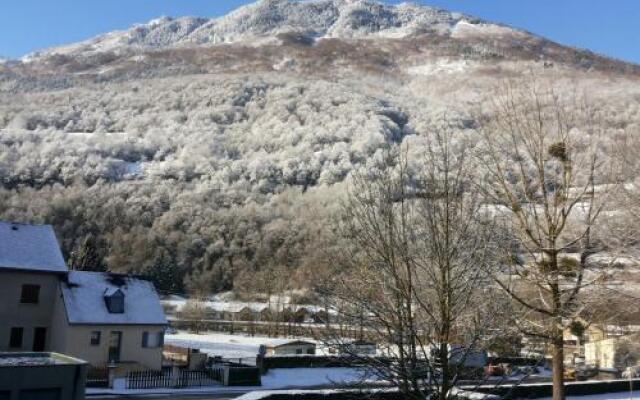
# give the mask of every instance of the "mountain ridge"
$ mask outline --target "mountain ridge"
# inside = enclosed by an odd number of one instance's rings
[[[640,74],[640,65],[614,59],[581,49],[562,45],[532,33],[502,24],[490,22],[471,16],[424,5],[409,3],[390,5],[371,0],[259,0],[216,18],[190,17],[161,17],[125,30],[109,32],[84,41],[34,52],[17,61],[0,63],[0,73],[12,74],[21,82],[27,79],[30,86],[67,87],[77,80],[100,82],[133,78],[205,73],[294,71],[302,74],[317,73],[317,68],[343,71],[356,69],[383,74],[429,73],[447,71],[453,59],[454,69],[461,70],[461,65],[470,61],[491,65],[498,61],[517,61],[540,62],[546,66],[561,65],[573,69]]]
[[[226,44],[272,37],[282,33],[298,32],[313,38],[359,39],[368,38],[401,38],[423,33],[453,34],[457,24],[462,21],[473,24],[480,24],[495,28],[499,27],[514,34],[526,33],[504,25],[486,22],[474,17],[433,7],[409,3],[390,5],[370,0],[312,0],[308,1],[286,0],[262,0],[241,7],[226,15],[212,18],[194,17],[163,17],[154,19],[144,24],[136,24],[130,29],[109,32],[84,41],[37,51],[24,57],[25,61],[56,54],[76,54],[87,52],[117,51],[128,48],[147,50],[179,45]]]

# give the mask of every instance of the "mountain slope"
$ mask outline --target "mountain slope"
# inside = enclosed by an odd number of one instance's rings
[[[175,277],[177,290],[203,282],[212,290],[257,284],[270,268],[285,268],[298,286],[322,268],[322,257],[330,221],[354,169],[374,168],[386,150],[404,143],[418,160],[430,131],[447,129],[460,141],[475,141],[473,112],[491,100],[496,87],[505,81],[534,75],[542,82],[552,82],[558,90],[589,90],[589,99],[603,108],[608,135],[617,141],[640,130],[640,70],[638,66],[561,45],[520,30],[437,9],[412,5],[391,6],[364,0],[273,0],[254,3],[221,18],[161,18],[125,31],[109,33],[87,41],[34,54],[24,60],[0,65],[0,218],[54,223],[67,256],[85,243],[99,243],[100,254],[113,271],[131,271]]]

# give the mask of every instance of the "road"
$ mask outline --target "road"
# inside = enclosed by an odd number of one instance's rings
[[[390,386],[382,384],[367,384],[366,386],[356,385],[337,385],[333,384],[329,385],[304,386],[300,387],[295,386],[277,389],[270,389],[258,387],[252,388],[244,387],[234,388],[228,387],[216,393],[214,388],[211,393],[190,393],[168,392],[164,394],[159,393],[153,394],[135,393],[137,394],[89,394],[85,396],[87,400],[127,399],[150,400],[168,399],[171,400],[205,400],[209,399],[216,400],[221,400],[234,399],[244,394],[256,391],[285,390],[312,390],[335,389],[361,389],[366,388],[370,389],[381,388],[386,388]]]
[[[227,400],[234,399],[242,395],[244,393],[232,393],[210,394],[190,394],[184,395],[180,394],[166,393],[168,394],[146,395],[139,394],[135,395],[112,395],[90,396],[86,396],[87,400],[121,400],[125,399],[148,400],[158,400],[162,399],[179,400],[206,400],[210,399],[221,400]]]

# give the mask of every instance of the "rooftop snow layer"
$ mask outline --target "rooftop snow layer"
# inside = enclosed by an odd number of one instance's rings
[[[144,280],[125,276],[117,276],[117,279],[113,279],[113,275],[109,273],[74,271],[69,271],[68,282],[62,284],[62,291],[69,324],[99,324],[112,325],[123,324],[146,325],[163,325],[167,323],[158,295],[152,283]],[[106,292],[112,292],[119,289],[124,293],[124,313],[109,313],[105,303],[104,296]]]
[[[56,353],[46,352],[0,352],[0,367],[26,367],[41,366],[60,365],[83,364],[84,361],[60,354]]]
[[[35,225],[4,222],[0,222],[0,269],[15,269],[54,272],[65,272],[68,270],[52,227],[48,225]]]

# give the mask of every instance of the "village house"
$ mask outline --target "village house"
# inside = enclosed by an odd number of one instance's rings
[[[310,355],[314,355],[316,352],[316,344],[312,342],[301,340],[277,339],[271,341],[263,347],[265,349],[260,351],[269,356],[303,355],[301,354]]]
[[[129,368],[160,370],[162,361],[162,348],[164,332],[167,323],[157,294],[151,282],[128,276],[94,272],[68,271],[53,230],[51,226],[0,222],[0,351],[22,352],[26,351],[63,353],[86,361],[94,367],[103,367],[110,363],[127,364]]]
[[[338,353],[343,354],[366,355],[376,355],[377,351],[377,344],[373,342],[365,340],[355,340],[345,343],[339,344],[338,349]]]
[[[149,369],[160,370],[162,365],[162,350],[166,320],[157,294],[151,282],[131,277],[106,273],[70,271],[65,279],[60,282],[61,301],[57,301],[54,313],[56,317],[53,323],[52,346],[56,351],[86,360],[92,364],[101,366],[112,362],[129,365],[135,369]]]
[[[585,364],[609,369],[614,368],[620,370],[630,367],[637,366],[640,362],[640,334],[635,333],[626,335],[613,335],[602,339],[589,342],[585,344]]]
[[[582,319],[580,321],[585,329],[579,337],[569,328],[564,330],[565,365],[572,366],[578,366],[582,365],[595,366],[602,368],[620,368],[625,366],[620,364],[622,358],[626,357],[628,363],[631,359],[640,361],[640,343],[639,338],[640,326],[629,324],[612,324],[590,323]]]

